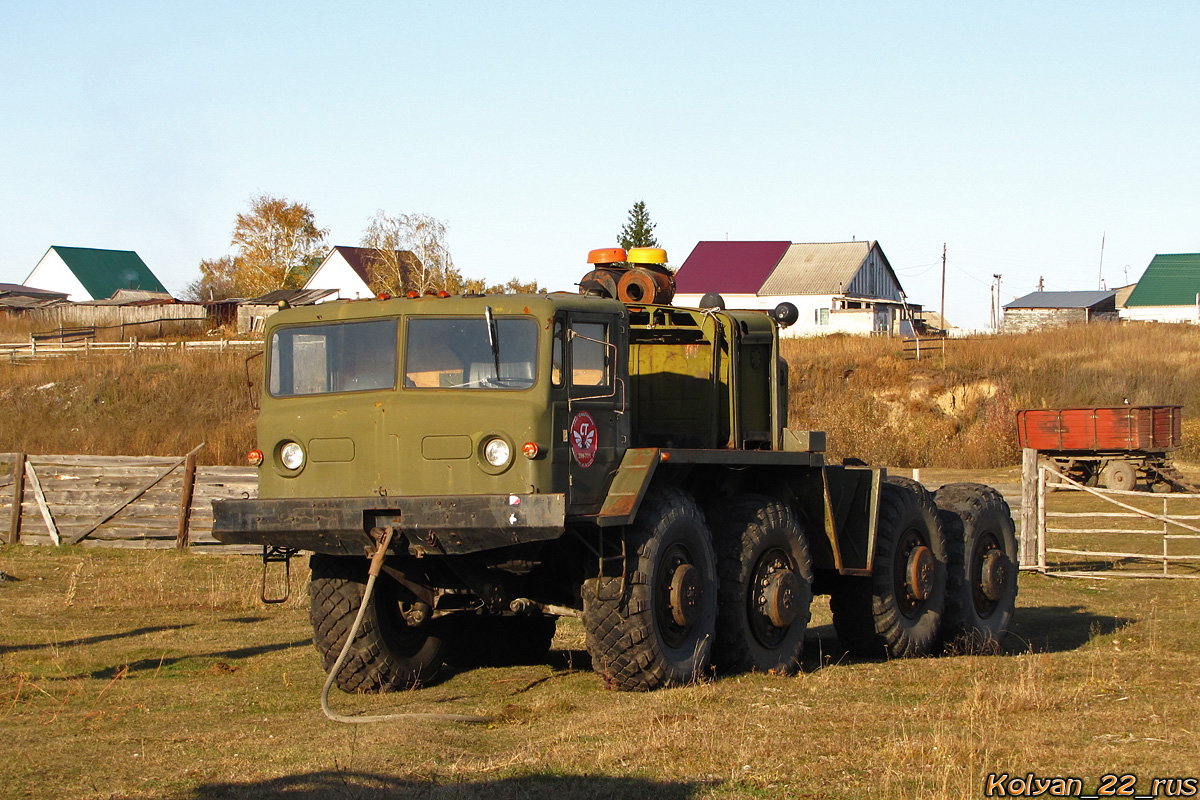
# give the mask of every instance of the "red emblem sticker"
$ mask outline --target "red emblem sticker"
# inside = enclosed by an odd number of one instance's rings
[[[586,468],[593,464],[598,450],[598,436],[595,423],[589,412],[583,411],[574,416],[571,426],[569,436],[572,455],[580,466]]]

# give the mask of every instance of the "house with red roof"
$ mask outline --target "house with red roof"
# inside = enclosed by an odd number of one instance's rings
[[[885,333],[911,333],[912,314],[920,312],[921,306],[906,302],[901,285],[877,241],[826,243],[794,243],[786,241],[700,241],[675,274],[676,289],[675,304],[696,307],[705,293],[720,293],[727,308],[771,310],[784,301],[794,304],[799,312],[798,321],[782,333],[789,336],[820,335],[836,332],[862,334]]]

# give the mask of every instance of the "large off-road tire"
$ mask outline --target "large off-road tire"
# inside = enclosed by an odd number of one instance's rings
[[[919,481],[913,478],[897,475],[888,475],[885,479],[886,482],[918,492],[932,497],[932,493]]]
[[[394,579],[383,573],[377,578],[371,600],[347,659],[337,676],[336,685],[344,692],[388,691],[418,686],[432,679],[442,666],[442,639],[437,633],[438,623],[431,619],[414,626],[406,621],[401,609],[416,599]],[[365,558],[342,557],[315,554],[311,557],[310,616],[314,632],[314,642],[326,671],[330,670],[338,658],[361,605],[367,579],[367,562]]]
[[[946,533],[950,557],[946,606],[941,637],[947,649],[953,652],[990,653],[998,651],[1009,628],[1015,607],[1019,564],[1015,528],[1008,504],[997,490],[982,484],[960,483],[942,486],[935,495]]]
[[[799,668],[810,614],[813,573],[807,541],[792,509],[785,503],[762,496],[742,496],[707,515],[716,546],[719,594],[716,641],[713,653],[714,664],[723,672],[755,671],[791,674]]]
[[[626,530],[626,582],[617,576],[587,580],[582,587],[583,623],[593,666],[608,687],[632,692],[692,682],[707,669],[714,639],[717,610],[717,579],[713,548],[705,518],[690,495],[676,487],[662,486],[651,490],[641,504],[635,523]]]
[[[835,628],[843,645],[853,653],[866,656],[912,657],[930,654],[937,643],[945,602],[948,558],[946,544],[936,507],[929,493],[887,482],[881,486],[879,520],[871,577],[843,577],[837,580],[830,602]]]

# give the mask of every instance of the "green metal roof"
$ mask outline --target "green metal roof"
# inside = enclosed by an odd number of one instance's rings
[[[114,250],[53,246],[53,250],[60,256],[94,299],[110,298],[118,289],[132,289],[167,293],[166,289],[135,252]]]
[[[1197,295],[1200,291],[1200,253],[1185,254],[1160,254],[1155,256],[1125,303],[1126,307],[1137,306],[1194,306],[1197,302]]]

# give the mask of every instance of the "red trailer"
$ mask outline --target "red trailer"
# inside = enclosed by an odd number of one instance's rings
[[[1018,441],[1021,447],[1036,449],[1049,459],[1067,476],[1082,483],[1118,489],[1148,488],[1155,491],[1194,490],[1173,465],[1170,454],[1182,444],[1182,408],[1176,406],[1129,406],[1020,410],[1017,415]]]

